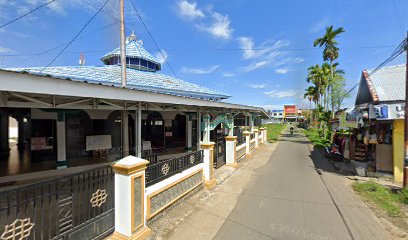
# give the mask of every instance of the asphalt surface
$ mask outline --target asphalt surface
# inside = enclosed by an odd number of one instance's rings
[[[309,141],[296,130],[292,137],[287,131],[281,138],[276,149],[267,162],[261,167],[254,170],[250,178],[237,198],[235,206],[224,219],[221,226],[213,237],[215,239],[392,239],[380,220],[376,218],[373,214],[352,191],[344,176],[337,175],[331,164],[319,153],[312,148]]]

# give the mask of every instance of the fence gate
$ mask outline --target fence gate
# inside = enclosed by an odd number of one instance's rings
[[[0,190],[0,239],[8,240],[16,239],[101,239],[114,232],[114,174],[110,166],[104,166],[82,172],[10,188],[6,189]]]
[[[215,143],[214,150],[214,158],[213,156],[214,162],[214,166],[215,168],[219,168],[220,167],[226,163],[226,145],[225,138],[223,137],[219,138],[217,138]]]

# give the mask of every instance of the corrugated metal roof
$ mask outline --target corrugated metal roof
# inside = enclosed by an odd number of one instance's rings
[[[230,97],[229,95],[191,83],[163,74],[156,72],[143,71],[129,68],[127,68],[127,88],[183,96],[204,99],[209,99],[218,100]],[[120,66],[116,65],[106,65],[101,67],[91,66],[76,66],[54,67],[49,67],[44,70],[40,67],[34,68],[13,68],[3,69],[5,70],[24,73],[25,72],[33,75],[50,76],[54,78],[67,79],[84,82],[121,87],[121,77]]]
[[[128,37],[126,41],[126,57],[135,58],[141,58],[155,63],[159,65],[161,65],[158,60],[143,47],[143,43],[142,40],[136,40],[136,38],[133,34],[133,36]],[[120,56],[120,47],[119,47],[104,55],[101,59],[102,61],[113,56]]]
[[[380,101],[398,101],[405,100],[405,79],[406,69],[405,65],[398,65],[396,66],[384,67],[379,69],[372,74],[369,75],[369,79],[370,79]],[[372,71],[368,71],[369,73]]]

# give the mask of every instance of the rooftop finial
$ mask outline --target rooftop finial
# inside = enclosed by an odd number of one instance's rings
[[[135,34],[133,30],[131,34],[128,38],[128,40],[131,41],[136,41],[137,39],[136,35]]]

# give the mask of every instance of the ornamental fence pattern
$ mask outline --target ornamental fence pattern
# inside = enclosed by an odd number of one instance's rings
[[[187,154],[180,157],[164,160],[159,162],[155,164],[148,164],[146,171],[146,187],[150,186],[172,176],[185,170],[191,167],[203,162],[203,150],[198,151]]]
[[[0,190],[0,239],[4,240],[25,239],[99,239],[111,234],[114,230],[114,175],[111,167],[108,165],[74,174],[67,175],[24,185],[4,189]]]

